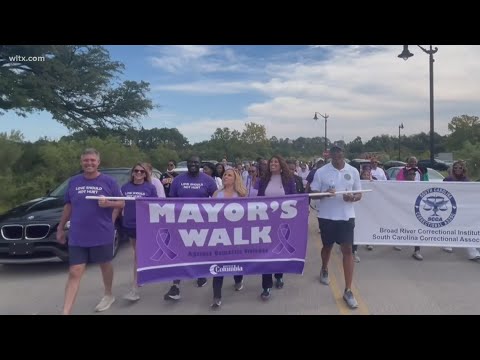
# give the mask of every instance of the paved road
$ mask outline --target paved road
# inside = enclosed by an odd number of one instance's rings
[[[304,276],[286,275],[284,290],[273,290],[272,299],[265,303],[259,299],[261,276],[246,276],[244,290],[235,293],[233,289],[233,279],[226,278],[224,283],[223,306],[220,311],[211,311],[209,307],[212,297],[211,282],[203,288],[197,288],[194,281],[182,282],[182,299],[178,303],[164,302],[163,295],[170,287],[165,282],[142,287],[142,300],[132,305],[121,298],[128,289],[131,276],[131,251],[125,243],[114,261],[115,271],[114,292],[117,298],[112,308],[100,315],[116,314],[293,314],[361,315],[372,314],[480,314],[480,288],[479,284],[480,264],[467,260],[464,250],[458,249],[451,255],[438,248],[424,248],[422,252],[425,259],[420,262],[410,257],[413,249],[405,248],[401,252],[395,251],[390,247],[377,247],[372,251],[368,251],[362,246],[359,250],[361,263],[356,265],[353,290],[360,305],[356,310],[349,310],[341,299],[344,285],[339,248],[335,249],[330,268],[331,284],[327,287],[318,282],[321,246],[315,217],[311,216],[310,220],[308,253]],[[65,264],[52,263],[48,264],[0,266],[0,314],[59,314],[63,301],[63,293],[68,269]],[[101,272],[96,266],[87,268],[74,309],[74,314],[93,314],[93,308],[102,296]]]

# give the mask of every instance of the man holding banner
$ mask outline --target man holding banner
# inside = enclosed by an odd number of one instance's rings
[[[200,158],[197,156],[191,156],[187,163],[188,172],[175,177],[170,188],[170,197],[173,198],[177,197],[188,198],[205,198],[212,197],[217,190],[217,185],[215,181],[212,177],[200,172]],[[174,280],[173,284],[168,292],[164,296],[164,300],[180,300],[180,290],[179,288],[180,280]],[[204,278],[198,278],[197,283],[198,287],[202,287],[206,285],[208,279]]]
[[[69,181],[65,196],[65,203],[61,219],[57,228],[57,241],[62,244],[66,243],[65,230],[66,222],[70,221],[68,246],[69,250],[69,274],[66,286],[63,312],[64,316],[70,314],[77,295],[81,279],[85,271],[87,263],[96,263],[100,265],[104,284],[104,296],[94,310],[98,312],[107,310],[115,300],[112,294],[113,268],[111,261],[113,259],[115,230],[112,217],[113,208],[120,209],[124,207],[124,200],[114,201],[105,199],[104,197],[117,197],[121,196],[120,188],[115,179],[99,172],[100,158],[99,152],[91,148],[85,150],[81,156],[81,162],[83,173],[72,177]],[[102,197],[97,201],[93,201],[86,198],[91,195]]]
[[[312,192],[329,192],[333,195],[322,197],[317,206],[319,224],[323,246],[321,253],[322,261],[322,267],[320,275],[320,283],[329,285],[328,265],[332,249],[335,242],[339,244],[343,255],[343,265],[345,281],[345,289],[343,298],[349,307],[353,309],[359,306],[351,290],[351,286],[353,277],[354,265],[352,250],[354,239],[355,215],[353,203],[361,199],[361,193],[346,193],[341,196],[335,195],[335,191],[350,191],[361,190],[361,184],[358,170],[346,163],[344,159],[344,149],[340,146],[334,145],[329,149],[332,161],[318,170],[311,185]]]

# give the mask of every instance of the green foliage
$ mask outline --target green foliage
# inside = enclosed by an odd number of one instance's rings
[[[34,111],[46,111],[52,114],[53,118],[71,130],[89,130],[101,128],[116,128],[125,130],[133,127],[141,117],[146,116],[153,107],[151,100],[145,97],[149,90],[149,84],[145,82],[126,81],[118,84],[118,78],[124,67],[122,63],[110,60],[110,56],[107,50],[101,46],[53,45],[0,45],[0,109],[13,111],[23,116]],[[28,61],[30,57],[43,58],[43,61]],[[26,58],[15,58],[16,54]]]
[[[161,171],[165,171],[168,159],[179,161],[186,160],[192,155],[198,155],[204,160],[215,159],[219,161],[225,157],[230,161],[254,160],[260,156],[268,158],[274,154],[279,154],[286,158],[309,161],[322,155],[324,148],[324,137],[288,139],[272,137],[267,139],[265,128],[261,125],[251,123],[246,125],[242,133],[228,128],[218,128],[212,135],[210,140],[191,145],[177,129],[146,129],[127,131],[122,130],[90,129],[76,132],[57,141],[41,139],[33,143],[24,141],[21,132],[0,133],[0,211],[30,199],[44,195],[47,190],[51,190],[80,169],[80,154],[86,147],[95,147],[101,154],[101,167],[130,167],[138,161],[147,161]],[[475,140],[478,123],[478,117],[464,115],[453,119],[449,127],[452,134],[448,136],[435,135],[435,151],[454,152],[454,159],[464,158],[467,162],[472,179],[480,178],[480,141]],[[364,143],[359,136],[348,144],[341,140],[334,141],[347,147],[346,157],[352,159],[366,152],[374,152],[382,162],[398,158],[398,137],[383,134],[375,137]],[[429,134],[421,133],[401,137],[401,155],[403,161],[411,154],[421,159],[429,159]],[[451,144],[461,144],[455,148]]]
[[[467,141],[460,150],[455,152],[455,159],[461,159],[467,161],[468,176],[473,180],[477,180],[480,176],[480,143],[473,144],[469,141]]]

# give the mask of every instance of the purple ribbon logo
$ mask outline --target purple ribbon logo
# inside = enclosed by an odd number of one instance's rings
[[[281,224],[279,227],[277,232],[280,243],[273,249],[273,253],[278,254],[285,248],[291,254],[296,251],[295,250],[295,249],[288,241],[290,237],[291,233],[291,231],[288,224]]]
[[[172,260],[177,256],[177,254],[171,250],[168,246],[170,242],[171,238],[170,234],[168,229],[159,229],[156,236],[156,241],[158,245],[158,248],[154,255],[151,258],[151,260],[158,261],[161,259],[164,253]]]

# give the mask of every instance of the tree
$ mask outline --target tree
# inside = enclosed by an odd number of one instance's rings
[[[452,133],[449,137],[447,142],[450,149],[453,150],[461,149],[463,147],[464,143],[468,141],[473,144],[477,143],[480,139],[480,124],[479,117],[475,116],[463,115],[454,117],[448,125],[448,130]]]
[[[353,157],[351,158],[356,158],[361,155],[364,151],[364,145],[362,141],[361,137],[357,136],[354,140],[347,145],[349,156]]]
[[[266,134],[266,129],[264,125],[258,124],[252,122],[245,124],[245,128],[241,135],[241,140],[248,144],[265,144],[268,140]]]
[[[116,77],[122,73],[124,66],[121,62],[111,61],[108,51],[101,46],[45,45],[0,45],[0,110],[14,110],[18,115],[23,116],[34,111],[46,111],[52,114],[53,118],[71,130],[90,130],[100,128],[129,129],[138,124],[141,117],[146,116],[153,107],[151,100],[146,98],[146,94],[149,90],[149,84],[145,82],[125,81],[119,85]],[[36,58],[44,61],[29,61]]]

